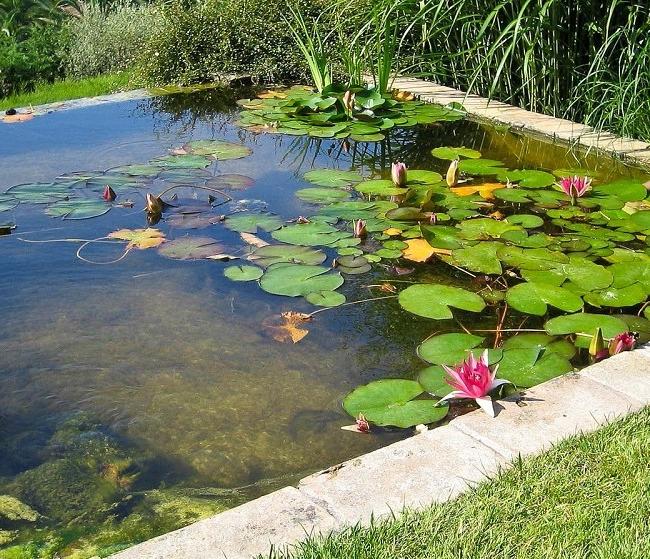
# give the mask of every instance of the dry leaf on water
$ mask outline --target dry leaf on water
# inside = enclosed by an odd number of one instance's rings
[[[144,229],[123,229],[113,232],[108,235],[108,238],[128,241],[127,250],[134,248],[141,249],[155,248],[165,242],[165,236],[160,230],[153,228],[148,228]]]
[[[249,245],[259,248],[264,247],[270,244],[255,235],[250,233],[245,232],[241,232],[240,235],[243,241]]]
[[[404,242],[409,246],[404,249],[402,253],[405,258],[416,262],[425,262],[435,254],[442,254],[447,255],[451,254],[451,250],[434,248],[424,239],[418,238],[420,239],[410,239]]]
[[[506,188],[506,185],[501,183],[481,183],[483,184],[478,184],[466,186],[451,188],[452,192],[459,196],[469,196],[478,193],[483,199],[493,199],[494,197],[493,191],[502,188]]]
[[[312,318],[309,314],[291,311],[287,311],[279,315],[275,315],[264,320],[262,325],[267,332],[278,342],[287,343],[291,342],[295,344],[304,338],[309,333],[308,329],[299,327]]]
[[[6,123],[15,123],[27,121],[31,120],[35,115],[32,113],[17,113],[10,115],[3,115],[2,120]]]

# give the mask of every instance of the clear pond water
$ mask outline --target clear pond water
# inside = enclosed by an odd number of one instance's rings
[[[145,228],[144,193],[163,190],[157,183],[120,196],[134,202],[92,219],[64,220],[46,215],[42,204],[23,204],[0,214],[0,222],[14,221],[18,228],[0,239],[0,495],[0,530],[0,558],[104,555],[296,481],[303,475],[409,436],[409,431],[378,430],[368,437],[339,430],[351,421],[340,405],[344,395],[358,385],[384,377],[412,377],[425,366],[415,353],[417,345],[441,324],[406,313],[393,298],[327,310],[308,323],[309,335],[295,345],[276,342],[263,325],[283,311],[312,312],[315,308],[302,299],[269,295],[252,282],[231,282],[222,275],[228,263],[210,260],[172,260],[152,250],[134,250],[112,265],[91,264],[74,256],[81,243],[65,239],[96,239],[121,228]],[[447,163],[431,157],[431,148],[449,145],[473,147],[513,168],[589,167],[612,179],[638,172],[610,160],[583,157],[555,146],[465,120],[393,131],[385,142],[343,146],[341,141],[252,133],[236,126],[235,95],[203,92],[57,112],[0,128],[0,193],[17,184],[47,182],[63,174],[146,162],[192,140],[221,139],[251,147],[250,157],[211,164],[210,172],[244,174],[255,181],[248,189],[228,191],[235,201],[219,208],[225,213],[241,207],[269,210],[287,220],[314,214],[318,207],[298,200],[293,192],[308,185],[301,176],[312,168],[356,169],[368,177],[384,176],[397,158],[413,168],[445,171]],[[341,290],[351,301],[383,295],[371,286],[386,279],[412,281],[397,274],[388,260],[366,274],[348,276]],[[239,236],[219,222],[199,230],[189,230],[163,220],[155,225],[171,240],[188,235],[211,236],[233,251],[242,251]],[[96,243],[84,248],[83,256],[99,262],[118,258],[124,246]],[[478,321],[472,313],[456,313],[461,321],[493,323],[493,311]],[[453,281],[465,286],[470,281],[460,273]],[[419,274],[443,274],[434,267]]]

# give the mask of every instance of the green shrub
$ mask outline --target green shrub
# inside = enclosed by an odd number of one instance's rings
[[[289,13],[287,7],[281,2],[273,2],[266,0],[199,0],[192,4],[179,0],[173,0],[162,7],[162,25],[148,40],[138,73],[144,83],[155,84],[175,83],[182,84],[212,81],[225,74],[232,73],[251,74],[263,81],[306,80],[308,75],[306,64],[295,44],[285,18]],[[300,0],[298,4],[306,21],[310,24],[328,7],[327,0]],[[320,19],[327,26],[327,16]]]
[[[85,4],[79,18],[72,19],[69,24],[71,38],[66,68],[66,76],[77,78],[94,76],[105,73],[113,73],[130,69],[139,57],[143,44],[149,35],[156,35],[161,19],[159,10],[154,5],[132,5],[126,0],[121,0],[107,8],[98,3]]]
[[[66,29],[52,25],[31,27],[25,31],[24,40],[18,40],[13,36],[0,33],[0,96],[5,96],[22,91],[31,91],[38,82],[49,82],[61,77],[63,73],[63,58],[68,42],[68,34]]]

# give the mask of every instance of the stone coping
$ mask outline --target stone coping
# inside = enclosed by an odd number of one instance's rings
[[[51,103],[20,108],[19,110],[33,110],[35,114],[40,114],[70,110],[126,101],[137,100],[149,98],[153,96],[147,89],[136,89],[122,92],[92,97],[81,98],[70,100],[53,102]]]
[[[313,534],[324,534],[357,524],[367,525],[371,520],[399,513],[403,508],[422,508],[432,503],[450,500],[477,483],[487,480],[511,464],[515,458],[538,453],[571,435],[593,431],[609,421],[626,415],[650,404],[650,345],[620,354],[576,372],[556,378],[497,403],[497,418],[491,419],[481,409],[453,419],[447,425],[433,429],[306,477],[295,487],[288,487],[212,517],[137,545],[111,557],[117,559],[245,559],[296,543]]]
[[[462,104],[469,114],[480,119],[503,125],[507,125],[527,132],[541,135],[550,139],[558,139],[567,143],[609,154],[641,165],[650,165],[650,143],[625,137],[620,137],[608,132],[600,131],[586,125],[522,109],[496,100],[492,100],[420,79],[407,77],[397,77],[393,83],[393,87],[402,91],[411,92],[423,100],[444,105],[454,102]]]

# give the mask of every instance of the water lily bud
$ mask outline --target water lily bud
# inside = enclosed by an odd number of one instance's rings
[[[606,349],[606,348],[602,332],[602,330],[599,326],[592,337],[591,342],[589,348],[589,354],[594,360],[598,361],[603,358],[603,353]]]
[[[364,239],[367,235],[366,222],[360,219],[353,222],[354,230],[354,237]]]
[[[609,355],[615,355],[620,353],[623,351],[628,351],[634,349],[639,336],[638,332],[623,332],[611,339],[608,347]]]
[[[404,163],[400,162],[396,162],[392,164],[391,170],[391,174],[392,180],[395,186],[402,187],[406,185],[407,179],[407,167]]]
[[[458,184],[459,174],[459,168],[458,170],[459,160],[455,158],[450,164],[446,174],[446,182],[449,187],[453,187]]]
[[[368,421],[366,419],[363,414],[359,414],[358,419],[357,417],[356,422],[357,430],[361,433],[362,433],[366,434],[370,432],[370,425]]]
[[[102,198],[107,202],[113,202],[117,197],[117,195],[113,189],[108,185],[106,185],[103,191]]]
[[[355,99],[355,93],[349,90],[348,89],[344,94],[342,98],[342,102],[344,107],[345,112],[349,115],[351,115],[353,111]]]
[[[146,193],[146,211],[151,214],[161,214],[164,208],[164,204],[160,197],[155,196],[150,193]]]

